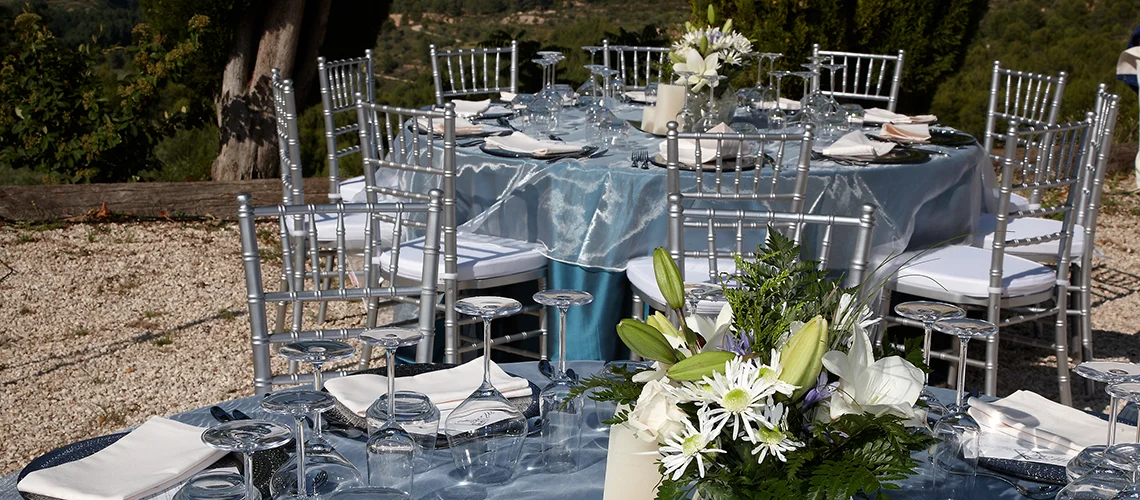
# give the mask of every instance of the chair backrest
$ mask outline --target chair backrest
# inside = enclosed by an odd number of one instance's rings
[[[436,106],[443,106],[445,98],[496,93],[504,91],[518,93],[518,41],[512,41],[509,47],[448,50],[438,50],[435,45],[429,46],[436,101]]]
[[[605,66],[618,71],[618,75],[627,90],[641,90],[654,83],[659,83],[668,75],[672,74],[670,61],[668,55],[671,49],[667,47],[649,47],[610,45],[608,40],[603,40],[602,46],[603,62]]]
[[[813,251],[807,250],[810,258],[819,262],[819,269],[832,270],[831,253],[835,228],[849,228],[850,234],[843,234],[844,246],[851,249],[851,258],[843,272],[845,288],[861,285],[867,276],[876,208],[871,205],[863,205],[859,216],[841,216],[772,211],[684,207],[685,196],[679,193],[671,193],[668,199],[668,250],[681,268],[685,258],[707,259],[710,278],[715,284],[721,281],[718,260],[732,259],[737,255],[747,259],[756,257],[756,245],[750,243],[745,235],[763,233],[764,238],[779,225],[798,228],[788,236],[797,244],[804,244],[808,226],[819,236]],[[690,245],[684,238],[685,229],[701,229],[708,235],[705,240]]]
[[[276,136],[279,148],[280,168],[283,186],[282,204],[304,204],[303,179],[300,156],[298,118],[293,82],[287,79],[282,79],[278,68],[272,68],[271,87],[274,107]]]
[[[272,354],[271,345],[299,340],[327,338],[354,338],[368,328],[375,326],[379,298],[416,297],[423,304],[434,304],[437,284],[439,236],[442,219],[442,194],[433,190],[425,203],[343,203],[312,205],[288,205],[253,207],[249,194],[238,195],[238,215],[250,318],[254,371],[254,390],[259,394],[269,391],[276,385],[312,382],[312,374],[273,375],[270,364]],[[363,280],[360,287],[303,290],[296,283],[318,283],[324,278],[315,228],[318,218],[331,216],[337,219],[336,267],[332,274],[344,283],[351,277],[346,262],[345,216],[358,213],[370,214],[369,222],[365,227],[365,239]],[[425,236],[422,283],[397,287],[393,278],[398,271],[398,250],[394,251],[386,286],[381,286],[380,271],[371,258],[379,252],[379,228],[385,218],[395,234],[401,234],[413,216],[423,213]],[[364,328],[327,330],[302,328],[304,303],[365,300],[369,305]],[[261,266],[262,256],[255,224],[257,217],[276,217],[281,238],[280,259],[284,274],[302,279],[286,280],[289,285],[284,291],[267,292]],[[279,302],[292,304],[293,326],[286,332],[269,333],[265,304]],[[427,338],[434,334],[434,307],[428,306],[420,309],[418,328]],[[309,240],[305,257],[295,260],[291,239]],[[291,222],[298,218],[305,220],[299,229]],[[339,376],[344,372],[335,372],[328,375]]]
[[[1081,268],[1091,273],[1092,258],[1094,254],[1095,233],[1109,156],[1118,115],[1120,96],[1108,93],[1105,84],[1100,84],[1095,109],[1096,116],[1092,132],[1092,142],[1091,147],[1095,153],[1090,159],[1086,179],[1082,184],[1075,220],[1082,228],[1084,232],[1085,250],[1081,256]]]
[[[751,202],[787,202],[787,212],[802,212],[807,186],[811,150],[814,140],[813,126],[808,125],[802,133],[789,134],[775,133],[680,133],[676,121],[667,125],[666,143],[667,193],[680,193],[693,200],[705,200]],[[696,163],[702,167],[698,172],[692,165],[683,165],[678,158],[682,141],[693,150]],[[692,187],[682,187],[682,169],[694,171],[695,183]],[[791,176],[783,174],[790,169],[795,169]],[[794,161],[794,166],[784,164]]]
[[[996,160],[1001,160],[1001,156],[993,153],[995,139],[1005,135],[1005,125],[1014,120],[1040,122],[1048,124],[1055,124],[1058,118],[1067,78],[1065,71],[1053,76],[1020,71],[1002,68],[1000,61],[994,61],[993,66],[983,142],[984,149]]]
[[[822,78],[820,89],[830,92],[835,98],[885,102],[887,110],[894,111],[897,103],[904,62],[904,51],[900,49],[896,55],[883,55],[821,50],[818,44],[813,44],[813,56],[831,57],[834,64],[841,64],[845,68],[839,69],[840,77],[837,82],[834,75],[829,78]]]
[[[330,61],[326,61],[324,57],[318,57],[318,75],[322,100],[326,142],[328,175],[330,180],[329,199],[334,201],[340,199],[339,185],[340,181],[339,162],[340,158],[359,152],[357,125],[355,121],[355,97],[358,93],[363,95],[366,102],[375,102],[375,90],[372,51],[367,49],[363,57]],[[337,116],[341,117],[341,126],[337,125]]]

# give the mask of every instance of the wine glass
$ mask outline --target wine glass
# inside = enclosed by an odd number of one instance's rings
[[[605,47],[599,46],[594,46],[591,45],[587,46],[583,46],[580,48],[590,53],[590,65],[596,64],[595,54],[600,51]]]
[[[693,71],[675,71],[677,77],[677,81],[685,88],[685,103],[676,117],[679,127],[679,132],[693,132],[697,128],[699,119],[699,113],[695,108],[697,104],[696,96],[692,89],[690,82],[691,78],[697,74]]]
[[[576,383],[566,373],[566,315],[570,307],[590,304],[594,297],[586,291],[558,289],[539,292],[532,297],[536,302],[545,306],[553,306],[558,310],[559,330],[559,340],[558,361],[551,382],[540,392],[540,408],[542,421],[543,457],[546,471],[553,473],[569,472],[577,468],[577,452],[580,445],[582,424],[584,413],[584,401],[581,395],[572,398],[570,393]]]
[[[926,301],[911,301],[898,304],[894,308],[895,313],[904,318],[922,322],[924,328],[923,351],[924,362],[929,368],[930,362],[930,347],[933,325],[937,320],[960,318],[965,317],[965,311],[959,307],[947,303]],[[919,398],[926,406],[927,421],[936,420],[946,414],[947,410],[929,390],[928,384],[929,374],[927,373],[924,379],[924,386]]]
[[[714,284],[702,282],[685,282],[683,285],[683,292],[688,306],[685,312],[686,316],[690,316],[698,314],[698,306],[701,301],[710,300],[716,300],[718,294],[723,295],[721,288]]]
[[[375,433],[371,433],[366,446],[368,477],[369,486],[384,488],[394,495],[402,494],[411,497],[415,467],[416,441],[400,424],[395,417],[395,353],[397,348],[415,345],[422,341],[424,335],[417,330],[390,327],[367,330],[361,334],[361,340],[371,345],[383,348],[386,356],[387,392],[387,402],[386,420]]]
[[[1100,461],[1079,477],[1071,480],[1055,497],[1059,500],[1112,499],[1122,499],[1138,498],[1136,487],[1137,455],[1140,450],[1140,444],[1128,443],[1109,447],[1103,451]]]
[[[1140,443],[1127,443],[1110,446],[1105,453],[1105,458],[1118,467],[1125,466],[1129,474],[1129,485],[1121,490],[1111,500],[1131,500],[1140,499]],[[1140,390],[1140,384],[1127,384],[1137,386],[1130,388]]]
[[[324,363],[340,361],[352,356],[355,351],[354,347],[342,341],[318,339],[299,341],[283,344],[279,349],[278,354],[291,362],[309,362],[312,366],[314,379],[313,384],[313,391],[323,391],[323,384],[321,368]],[[327,444],[322,437],[323,427],[320,413],[313,419],[314,434],[310,439],[308,444],[311,453],[313,448],[323,446],[331,450],[331,446]]]
[[[701,131],[706,131],[715,127],[721,123],[720,110],[715,97],[715,89],[721,81],[725,80],[729,77],[722,75],[700,75],[701,79],[709,89],[709,95],[706,107],[702,110],[701,117],[699,124]]]
[[[257,500],[261,498],[260,494],[257,489],[247,485],[246,480],[239,474],[223,470],[209,470],[196,475],[184,484],[174,496],[173,500]]]
[[[945,498],[967,498],[972,487],[978,464],[980,441],[980,426],[969,414],[964,395],[965,376],[968,344],[972,338],[988,338],[997,333],[997,327],[989,321],[968,318],[940,319],[933,324],[934,328],[940,332],[957,336],[960,342],[956,403],[951,409],[953,413],[940,419],[933,430],[934,437],[939,440],[934,449],[934,462],[936,474],[940,469],[947,474],[938,474],[944,488],[940,493]],[[965,475],[966,481],[951,479],[948,474]]]
[[[204,431],[201,438],[204,443],[213,448],[229,452],[241,453],[243,458],[244,486],[250,500],[255,500],[261,497],[259,492],[253,483],[253,453],[276,448],[285,444],[292,438],[292,431],[286,426],[272,421],[260,420],[233,420],[212,427]]]
[[[482,384],[462,403],[452,411],[445,423],[445,431],[456,466],[472,482],[484,484],[500,484],[509,481],[517,464],[527,429],[527,423],[521,412],[510,403],[490,382],[490,327],[492,319],[518,313],[523,306],[515,299],[492,296],[462,298],[455,305],[456,311],[462,314],[482,317],[484,330],[483,353],[484,374]]]
[[[359,472],[346,461],[347,466],[330,467],[328,463],[320,462],[314,463],[306,458],[305,431],[304,418],[309,415],[327,411],[335,406],[336,398],[325,392],[302,390],[288,390],[267,395],[261,402],[262,408],[269,412],[294,417],[294,439],[296,443],[296,455],[290,461],[294,467],[283,466],[274,474],[270,486],[274,499],[300,499],[321,498],[341,489],[360,485]]]
[[[1116,393],[1108,391],[1110,398],[1110,407],[1109,416],[1110,422],[1106,445],[1095,445],[1087,447],[1066,464],[1067,477],[1071,481],[1084,475],[1092,470],[1094,465],[1102,461],[1104,450],[1115,442],[1115,424],[1119,408],[1119,400]],[[1129,363],[1106,361],[1088,361],[1077,366],[1074,371],[1079,375],[1087,379],[1112,385],[1120,382],[1136,380],[1140,375],[1140,365]]]

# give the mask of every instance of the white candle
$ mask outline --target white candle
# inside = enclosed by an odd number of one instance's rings
[[[627,426],[619,424],[611,427],[609,439],[603,496],[603,500],[651,500],[657,496],[657,486],[662,478],[656,462],[661,456],[658,451],[657,443],[640,441]]]
[[[655,125],[655,114],[656,108],[653,106],[644,106],[641,122],[641,130],[649,132],[653,132]]]
[[[658,90],[657,110],[655,113],[655,124],[654,133],[660,135],[667,133],[667,124],[671,121],[675,121],[677,114],[683,109],[685,102],[686,91],[685,87],[677,85],[659,85]]]

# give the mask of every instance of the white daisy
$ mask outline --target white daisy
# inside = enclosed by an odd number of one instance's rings
[[[750,362],[737,357],[727,361],[724,373],[714,373],[712,378],[706,377],[702,380],[707,386],[692,385],[686,388],[693,392],[704,391],[704,397],[696,401],[698,405],[706,407],[708,419],[718,433],[726,427],[730,420],[732,423],[732,438],[736,439],[740,434],[741,426],[750,440],[754,439],[755,429],[759,426],[771,426],[760,410],[767,398],[777,392],[777,384],[772,382],[768,377],[761,377],[761,370]]]
[[[665,467],[665,475],[672,474],[672,480],[676,481],[682,477],[690,463],[695,459],[697,463],[699,475],[704,478],[706,469],[705,454],[725,453],[724,450],[712,447],[713,438],[716,433],[712,431],[711,426],[703,415],[698,416],[700,429],[695,428],[689,420],[685,421],[686,428],[683,434],[672,434],[658,450],[662,455],[662,462]]]
[[[760,378],[764,381],[773,385],[774,391],[786,395],[791,395],[797,387],[784,381],[779,380],[782,370],[782,366],[780,362],[780,351],[774,348],[771,352],[771,357],[768,364],[760,366],[759,371]]]
[[[770,454],[781,461],[787,462],[784,453],[803,446],[803,442],[795,441],[786,431],[787,410],[781,402],[774,405],[770,398],[764,409],[765,418],[772,425],[762,427],[757,431],[756,439],[748,439],[757,445],[751,452],[754,456],[759,454],[758,462],[763,463],[766,457]]]

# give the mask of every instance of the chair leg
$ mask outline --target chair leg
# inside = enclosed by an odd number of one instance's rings
[[[444,363],[458,363],[459,327],[457,313],[454,308],[457,298],[456,283],[454,279],[444,279],[444,322],[445,336]]]
[[[331,286],[331,273],[332,275],[334,261],[336,257],[335,255],[329,255],[326,257],[325,274],[317,289],[318,290],[328,290]],[[322,301],[319,306],[317,323],[322,325],[325,321],[328,302]],[[338,285],[343,288],[344,284],[342,283]]]
[[[1079,329],[1080,335],[1082,360],[1087,361],[1094,359],[1092,339],[1091,314],[1091,269],[1080,268],[1079,275],[1079,280],[1078,305],[1080,313],[1080,324]],[[1086,381],[1086,387],[1091,395],[1095,389],[1092,379]]]
[[[1067,284],[1059,284],[1057,295],[1057,310],[1055,328],[1055,353],[1058,370],[1057,374],[1059,390],[1059,397],[1061,404],[1072,407],[1072,398],[1070,380],[1069,357],[1069,344],[1067,324],[1068,316],[1068,305],[1067,301],[1069,292]]]
[[[988,396],[996,396],[997,392],[997,386],[998,352],[1000,333],[1000,327],[997,332],[986,340],[985,348],[986,346],[984,369],[984,394]],[[989,309],[987,319],[996,325],[1000,323],[1000,307],[995,302]],[[959,369],[965,370],[968,366],[960,366]]]
[[[540,341],[539,352],[540,360],[549,360],[549,354],[548,316],[546,307],[540,305],[538,316],[540,324]],[[546,290],[546,279],[544,277],[537,280],[538,291],[542,291]],[[559,352],[559,359],[564,359],[565,353]],[[560,330],[559,335],[562,336],[566,335],[566,332]]]
[[[634,292],[632,304],[631,318],[638,320],[644,320],[645,316],[645,305],[641,298]]]

